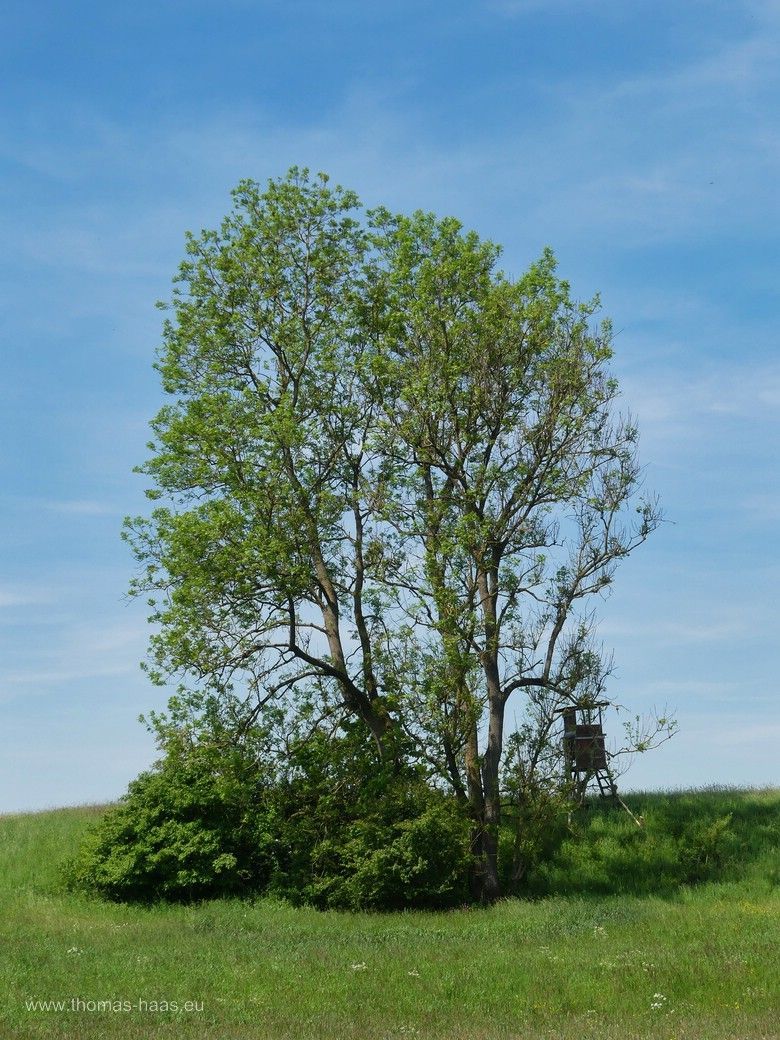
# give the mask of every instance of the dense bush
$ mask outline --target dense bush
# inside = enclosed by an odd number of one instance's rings
[[[361,732],[346,723],[334,733],[315,729],[287,745],[285,756],[273,750],[260,730],[236,731],[214,719],[197,732],[178,719],[155,725],[164,755],[158,765],[132,781],[124,798],[104,814],[67,868],[69,884],[117,900],[189,900],[228,895],[270,894],[322,908],[359,909],[446,908],[469,900],[470,822],[453,797],[436,788],[420,769],[404,762],[403,755],[382,763]],[[776,821],[746,815],[746,805],[725,795],[687,803],[685,796],[655,796],[647,807],[640,796],[626,796],[643,826],[621,810],[594,800],[588,809],[573,813],[564,795],[547,789],[516,794],[505,808],[501,867],[503,891],[520,895],[642,893],[671,894],[681,885],[728,878],[739,861],[748,836],[765,832],[777,843]]]
[[[452,799],[420,798],[422,814],[381,827],[361,821],[351,824],[341,841],[324,841],[316,850],[315,864],[335,861],[336,869],[323,872],[310,888],[311,901],[333,907],[398,909],[411,905],[422,908],[439,908],[453,905],[466,899],[468,836]]]
[[[272,806],[265,797],[267,787],[258,776],[247,776],[239,757],[222,756],[218,764],[212,751],[197,749],[169,753],[158,766],[132,781],[124,798],[105,813],[65,870],[71,886],[90,889],[115,900],[166,899],[186,900],[261,889],[270,876],[273,838],[270,817]]]
[[[282,771],[264,770],[245,748],[217,749],[212,744],[173,746],[158,766],[132,782],[125,797],[104,815],[67,869],[70,884],[117,900],[194,899],[228,894],[270,892],[302,904],[353,909],[452,906],[466,899],[469,864],[468,823],[452,799],[432,787],[412,768],[381,765],[364,742],[347,733],[335,739],[318,734],[294,748]]]
[[[453,799],[430,787],[418,773],[409,768],[379,767],[366,750],[346,739],[335,744],[322,742],[307,747],[304,766],[281,793],[283,830],[282,851],[271,888],[295,902],[305,901],[321,907],[364,908],[442,907],[456,904],[466,899],[469,862],[469,827]]]

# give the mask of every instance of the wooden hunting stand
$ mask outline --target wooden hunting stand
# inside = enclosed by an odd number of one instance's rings
[[[599,702],[586,708],[566,707],[561,711],[564,726],[563,745],[567,776],[573,779],[580,801],[584,798],[586,789],[591,780],[595,780],[602,797],[617,798],[617,786],[609,767],[602,722],[602,712],[605,702]],[[577,723],[577,710],[583,711],[587,710],[591,718],[594,710],[598,712],[598,722]]]

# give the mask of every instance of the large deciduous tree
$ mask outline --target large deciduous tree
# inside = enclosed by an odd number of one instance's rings
[[[597,303],[575,304],[548,251],[517,280],[498,269],[499,249],[450,219],[362,210],[355,195],[294,169],[264,190],[247,180],[234,191],[234,208],[219,229],[188,238],[157,365],[171,401],[154,420],[150,459],[144,467],[161,502],[148,518],[128,523],[128,535],[143,566],[134,589],[152,595],[158,627],[151,644],[152,671],[161,680],[177,673],[214,697],[243,702],[249,722],[269,711],[293,713],[302,697],[328,714],[358,719],[380,758],[424,762],[433,783],[446,784],[472,815],[478,892],[488,902],[499,895],[498,850],[507,705],[520,698],[543,706],[547,723],[561,705],[590,706],[602,695],[608,665],[593,643],[590,601],[609,587],[616,565],[647,537],[660,520],[655,502],[640,499],[635,427],[615,413],[616,384],[609,374],[609,325],[593,326]]]

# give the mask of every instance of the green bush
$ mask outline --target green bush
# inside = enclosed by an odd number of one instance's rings
[[[681,859],[685,880],[690,883],[696,883],[714,879],[720,876],[735,857],[738,849],[738,842],[731,828],[732,814],[728,813],[713,820],[700,822],[692,829],[682,850]]]
[[[436,788],[421,771],[402,761],[381,762],[359,729],[346,725],[336,736],[317,731],[291,745],[285,761],[268,754],[262,733],[247,731],[238,741],[216,726],[195,736],[183,725],[161,730],[164,758],[132,782],[125,797],[101,817],[67,868],[68,884],[117,900],[190,900],[220,896],[271,893],[297,904],[354,910],[453,907],[469,900],[470,823],[454,799]],[[647,804],[642,796],[626,796],[643,822],[641,829],[627,813],[594,800],[587,810],[570,815],[563,797],[544,792],[506,805],[501,873],[505,892],[533,896],[557,894],[671,894],[681,885],[729,879],[746,855],[750,835],[761,835],[761,850],[778,841],[777,823],[752,803],[723,794],[707,799],[657,795]]]
[[[467,898],[468,830],[454,803],[444,797],[438,798],[420,789],[420,815],[394,821],[348,821],[341,831],[317,843],[312,854],[312,880],[303,888],[303,896],[310,902],[321,907],[351,909],[443,908],[461,903]]]
[[[572,802],[566,791],[552,788],[527,786],[521,793],[515,791],[511,802],[504,807],[502,823],[503,836],[499,846],[500,853],[499,868],[503,891],[508,894],[521,895],[527,892],[529,884],[540,867],[554,858],[564,841],[572,835],[567,828],[567,820],[572,810]]]
[[[336,741],[321,735],[299,747],[292,757],[290,775],[277,791],[278,859],[269,890],[296,903],[304,902],[323,908],[365,909],[433,908],[457,905],[466,899],[470,858],[468,821],[453,799],[431,787],[420,772],[409,766],[378,762],[372,748],[350,728]]]
[[[334,739],[319,733],[293,747],[282,770],[260,765],[256,747],[238,747],[205,740],[192,745],[167,733],[168,751],[157,767],[134,779],[121,802],[107,811],[67,868],[68,884],[118,900],[189,900],[234,894],[273,893],[296,903],[354,909],[436,908],[455,905],[466,899],[469,862],[468,823],[452,799],[431,787],[413,768],[380,763],[362,738],[350,731]]]
[[[116,900],[186,900],[255,891],[266,885],[271,865],[270,848],[272,841],[259,783],[248,785],[228,768],[214,769],[213,755],[171,753],[157,768],[143,773],[131,783],[124,798],[105,813],[65,870],[70,887],[85,888]]]

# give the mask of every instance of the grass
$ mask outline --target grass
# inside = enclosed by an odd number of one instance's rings
[[[718,881],[670,888],[660,870],[658,891],[652,891],[652,857],[640,855],[644,840],[626,814],[592,808],[586,815],[579,843],[560,847],[549,870],[535,883],[559,894],[448,913],[359,914],[323,913],[268,901],[215,901],[192,906],[110,904],[63,891],[58,868],[100,809],[82,808],[0,818],[0,942],[3,992],[0,1007],[0,1038],[203,1038],[209,1040],[373,1040],[416,1037],[443,1040],[663,1038],[667,1040],[780,1039],[780,791],[711,791],[630,796],[632,811],[643,814],[653,835],[732,814],[728,854],[715,863]],[[27,1009],[30,1000],[76,1002],[74,1010]],[[97,1001],[147,1003],[129,1010],[98,1010]],[[184,1001],[196,1002],[203,1010],[183,1010]]]

